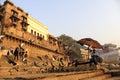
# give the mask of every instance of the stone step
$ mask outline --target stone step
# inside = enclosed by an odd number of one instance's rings
[[[27,67],[26,66],[27,70],[22,70],[25,68],[19,68],[17,72],[17,69],[13,67],[0,67],[0,73],[3,73],[1,74],[0,75],[1,76],[13,75],[26,74],[34,74],[41,73],[39,68],[37,67]]]
[[[113,77],[108,79],[106,80],[120,80],[120,77]]]
[[[10,75],[23,74],[27,74],[29,72],[21,71],[16,71],[18,70],[13,68],[15,67],[0,67],[0,73],[3,73],[1,74],[0,75],[1,76]]]
[[[11,72],[13,73],[7,72],[3,72],[5,73],[0,74],[0,76],[6,76],[15,75],[28,74],[28,72]]]
[[[110,75],[115,76],[120,76],[120,71],[115,71],[110,73],[112,74]]]
[[[86,79],[91,77],[100,76],[98,75],[103,75],[103,72],[99,71],[95,71],[97,72],[91,72],[79,73],[78,71],[78,73],[64,74],[53,76],[47,76],[42,79],[43,80],[81,80]]]
[[[13,75],[9,76],[1,76],[0,78],[7,78],[5,77],[9,78],[12,78],[13,80],[16,76],[20,78],[31,79],[35,80],[33,79],[38,80],[74,80],[85,79],[91,77],[103,75],[103,72],[101,71],[89,71],[87,72],[70,72],[64,73],[66,72],[60,73],[47,73],[33,74],[35,73],[31,74],[19,75],[15,73]]]
[[[111,78],[111,75],[109,74],[104,74],[104,75],[92,77],[93,78],[82,79],[85,80],[105,80]]]

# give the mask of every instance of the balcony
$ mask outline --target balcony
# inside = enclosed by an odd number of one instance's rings
[[[17,26],[17,22],[12,22],[11,25],[15,27]]]
[[[22,27],[22,30],[27,31],[27,27]]]
[[[18,15],[11,15],[11,17],[10,17],[13,22],[16,22],[20,20],[17,16]]]
[[[25,27],[29,25],[26,21],[22,21],[21,23],[22,27]]]

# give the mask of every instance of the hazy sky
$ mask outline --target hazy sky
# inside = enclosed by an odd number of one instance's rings
[[[62,35],[60,34],[65,34],[72,37],[76,40],[78,40],[82,38],[90,37],[94,39],[99,41],[101,44],[108,43],[112,43],[117,45],[120,46],[120,0],[11,0],[15,5],[21,7],[23,10],[27,12],[33,17],[48,27],[49,32],[51,32],[55,37]],[[4,1],[5,0],[0,0],[0,1]]]

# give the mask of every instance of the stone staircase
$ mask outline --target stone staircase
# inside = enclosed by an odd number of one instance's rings
[[[105,80],[111,78],[111,75],[109,74],[105,74],[101,71],[91,71],[93,72],[89,71],[87,72],[81,72],[83,73],[79,72],[71,73],[59,75],[52,77],[48,77],[41,79],[44,80]]]
[[[117,71],[111,71],[110,73],[110,71],[106,73],[103,72],[103,70],[85,71],[73,72],[75,71],[67,72],[62,72],[46,73],[42,73],[40,69],[41,69],[39,65],[39,67],[32,66],[29,64],[25,65],[21,62],[20,61],[16,62],[20,65],[12,66],[11,64],[7,64],[9,63],[5,60],[4,56],[1,56],[0,61],[1,61],[0,64],[0,80],[7,80],[5,79],[13,80],[17,80],[16,78],[22,78],[18,80],[119,80],[120,80],[120,71],[116,70]],[[29,60],[35,60],[34,58],[32,59],[32,58]],[[57,62],[54,62],[54,64],[57,64]],[[39,61],[39,58],[38,60],[36,59],[36,61]],[[81,67],[80,69],[82,69]]]
[[[23,70],[22,68],[17,71],[16,69],[9,67],[0,67],[0,74],[1,72],[0,76],[0,80],[10,79],[12,80],[16,80],[16,78],[22,78],[19,80],[120,80],[120,72],[118,71],[113,71],[105,73],[101,70],[90,71],[86,71],[72,72],[62,72],[58,73],[60,72],[56,73],[43,73],[39,72],[39,68],[35,67],[26,67],[30,70]],[[12,73],[10,73],[10,70],[12,70]]]
[[[104,74],[103,71],[99,70],[100,71],[86,71],[82,72],[84,71],[78,72],[68,72],[54,73],[36,73],[37,69],[35,71],[35,67],[32,72],[32,73],[27,72],[29,71],[17,71],[19,72],[16,71],[12,72],[14,73],[10,75],[10,73],[4,68],[2,68],[1,73],[5,73],[4,74],[0,74],[0,80],[3,79],[4,80],[5,79],[9,79],[16,80],[16,78],[22,78],[24,80],[24,79],[27,80],[108,80],[112,77],[111,74]]]

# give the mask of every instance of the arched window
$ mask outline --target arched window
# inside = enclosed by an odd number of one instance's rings
[[[34,31],[34,35],[36,35],[36,31]]]
[[[33,30],[31,30],[31,34],[33,34]]]
[[[43,34],[43,38],[44,40],[44,36]]]
[[[37,33],[37,36],[39,36],[39,33]]]

